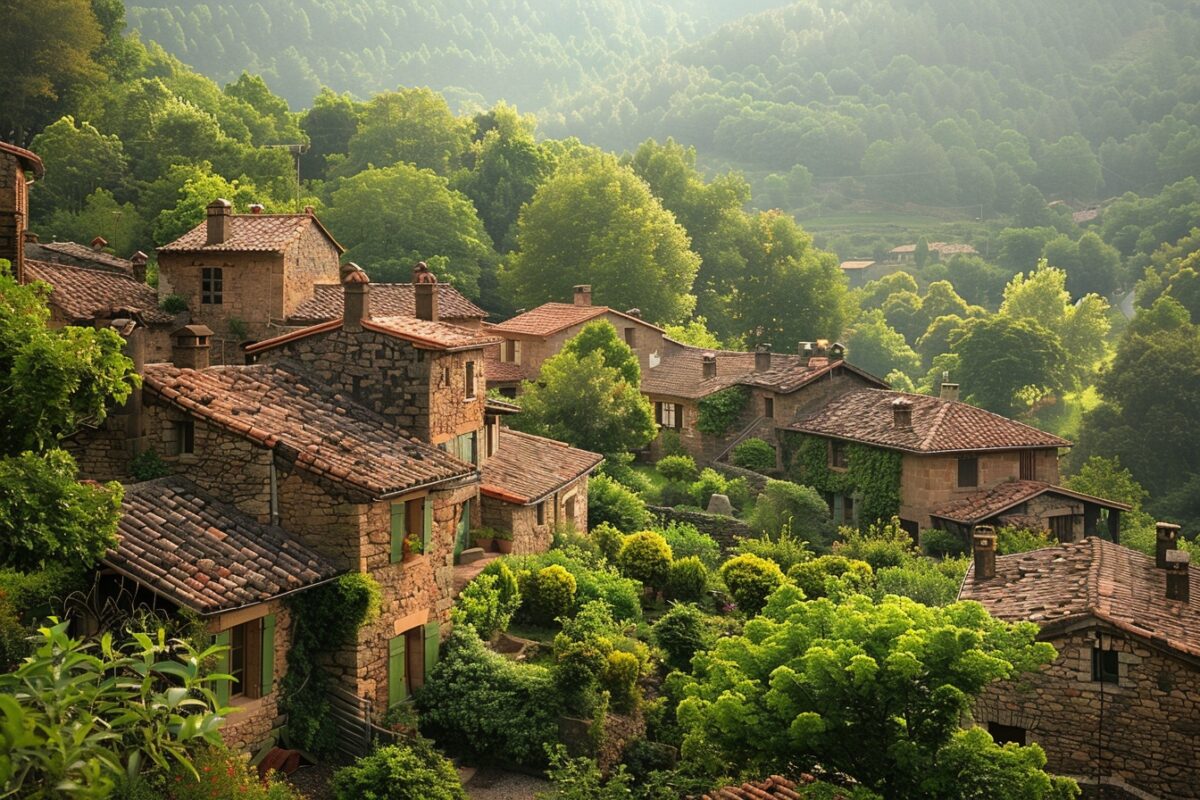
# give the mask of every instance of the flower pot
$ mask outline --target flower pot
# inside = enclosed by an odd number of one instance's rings
[[[496,551],[502,554],[510,554],[513,550],[513,541],[510,539],[494,539]]]
[[[420,554],[420,553],[408,551],[404,551],[402,555],[402,563],[406,563],[415,560]]]
[[[486,551],[493,550],[493,545],[494,539],[489,537],[490,538],[474,538],[472,541],[474,547],[480,548]]]

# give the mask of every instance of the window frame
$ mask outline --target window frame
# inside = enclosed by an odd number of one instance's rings
[[[848,469],[849,463],[849,446],[847,442],[831,438],[829,446],[829,457],[828,464],[831,469],[842,471]]]
[[[257,699],[263,696],[262,677],[262,630],[263,618],[259,617],[242,623],[229,628],[230,640],[228,655],[228,673],[236,679],[231,683],[230,698]]]
[[[775,419],[774,401],[774,397],[772,396],[768,395],[763,397],[763,416],[769,419]]]
[[[1092,647],[1092,682],[1120,685],[1120,670],[1119,651],[1111,648],[1105,648],[1098,645]]]
[[[679,428],[678,421],[678,413],[677,404],[673,403],[663,402],[661,405],[661,418],[659,422],[661,427],[675,429]]]
[[[1019,479],[1032,481],[1037,480],[1037,455],[1035,450],[1021,450],[1019,453]]]
[[[536,504],[535,518],[536,520],[535,524],[541,526],[546,524],[546,501],[544,500]]]
[[[201,267],[200,296],[202,305],[223,305],[223,267]]]
[[[174,423],[174,430],[176,439],[174,456],[195,455],[195,425],[194,420],[188,419],[176,420]]]
[[[957,460],[957,480],[956,484],[957,488],[970,488],[974,489],[979,487],[979,460],[978,456],[960,456]],[[964,470],[970,470],[969,482],[964,481]]]

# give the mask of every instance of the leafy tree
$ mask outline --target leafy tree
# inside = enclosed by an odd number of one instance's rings
[[[667,336],[676,341],[696,347],[715,350],[723,347],[718,337],[708,328],[707,319],[701,316],[682,324],[668,324],[663,327]]]
[[[155,242],[161,245],[172,242],[205,220],[207,205],[217,198],[229,200],[237,212],[248,213],[250,204],[263,202],[262,196],[253,183],[248,181],[230,181],[212,171],[211,166],[206,162],[197,167],[185,166],[170,170],[160,178],[155,189],[165,204],[153,222],[153,237]],[[262,204],[272,211],[281,210],[268,200]]]
[[[665,664],[671,668],[685,671],[689,669],[691,660],[695,653],[708,647],[714,639],[712,627],[704,613],[694,604],[675,603],[652,627],[653,639],[666,654]]]
[[[1042,395],[1061,388],[1066,355],[1055,334],[1033,321],[998,315],[987,319],[968,320],[950,340],[959,361],[957,373],[969,401],[1002,415],[1011,416]]]
[[[920,355],[923,366],[927,369],[931,367],[935,358],[951,351],[950,341],[965,322],[961,317],[953,315],[936,317],[930,323],[924,334],[916,341],[916,350]]]
[[[73,117],[65,116],[47,127],[34,137],[32,147],[40,156],[47,168],[45,177],[35,183],[31,193],[33,209],[41,219],[56,211],[77,212],[81,211],[89,195],[99,188],[119,189],[123,183],[127,167],[127,161],[119,137],[103,134],[87,122],[77,125]]]
[[[774,562],[749,553],[744,553],[728,560],[720,567],[720,576],[737,606],[748,618],[755,616],[762,610],[771,594],[786,581],[778,564]]]
[[[339,170],[340,175],[350,176],[371,168],[384,168],[406,163],[418,169],[427,169],[446,177],[459,164],[470,143],[470,121],[453,115],[444,97],[428,88],[410,88],[376,95],[363,108],[357,130],[348,142],[348,157]]]
[[[902,335],[907,340],[916,340],[927,327],[929,323],[929,317],[923,310],[921,297],[914,292],[902,291],[889,295],[882,305],[882,311],[887,324]]]
[[[616,370],[623,380],[630,385],[636,387],[640,386],[640,368],[637,356],[633,351],[618,335],[614,326],[606,321],[597,321],[585,325],[582,330],[565,344],[560,352],[568,352],[581,359],[595,352],[601,353],[604,366]]]
[[[1050,662],[1056,655],[1052,646],[1037,642],[1037,625],[996,621],[977,603],[959,603],[932,609],[905,598],[887,597],[877,604],[860,595],[836,603],[828,599],[805,601],[802,591],[786,585],[773,596],[760,617],[747,623],[746,635],[720,638],[713,649],[696,655],[693,675],[680,678],[683,696],[676,715],[686,732],[682,753],[687,765],[698,770],[727,769],[764,774],[786,767],[801,752],[827,767],[850,773],[868,787],[888,798],[960,798],[961,763],[966,759],[1014,790],[1009,797],[1072,798],[1079,792],[1072,781],[1047,776],[1040,747],[1000,746],[959,726],[976,696],[993,680],[1011,678]]]
[[[1064,137],[1045,147],[1037,159],[1038,169],[1035,179],[1043,190],[1078,199],[1089,199],[1094,198],[1102,182],[1101,165],[1090,145],[1083,136],[1077,134]]]
[[[669,322],[687,318],[696,300],[689,292],[700,261],[690,250],[687,235],[633,171],[607,156],[585,157],[560,167],[557,173],[539,188],[521,214],[518,223],[519,250],[508,260],[501,284],[515,304],[529,306],[569,296],[573,284],[592,284],[597,299],[617,308],[638,307],[650,321]]]
[[[589,481],[588,504],[589,524],[594,526],[607,523],[622,532],[631,532],[642,528],[650,522],[650,515],[646,508],[646,503],[639,495],[612,479],[604,475],[596,475]]]
[[[336,163],[339,157],[348,154],[350,140],[357,133],[359,124],[359,107],[348,94],[338,94],[324,86],[321,91],[313,100],[312,106],[301,118],[300,127],[310,142],[310,150],[300,163],[302,177],[306,179],[323,178],[328,174],[331,163]]]
[[[758,498],[750,524],[760,534],[773,538],[780,536],[786,530],[792,534],[800,536],[820,547],[827,547],[835,532],[829,509],[824,500],[816,489],[787,481],[769,480]]]
[[[672,552],[662,535],[654,531],[642,531],[626,537],[617,558],[619,568],[624,576],[634,579],[645,585],[660,590],[665,586],[672,559]]]
[[[89,241],[97,235],[104,237],[108,242],[107,249],[124,256],[130,255],[147,239],[143,220],[132,202],[119,203],[111,192],[100,187],[87,197],[82,208],[77,212],[61,210],[51,215],[40,229],[45,236],[62,241],[82,242]]]
[[[916,375],[921,365],[920,358],[906,342],[904,336],[889,326],[882,312],[876,309],[864,312],[850,330],[847,336],[847,349],[854,364],[875,375],[886,375],[894,370],[898,370],[910,376]]]
[[[860,305],[864,308],[880,308],[893,294],[907,292],[918,296],[919,289],[916,279],[908,272],[901,270],[883,276],[876,280],[869,282],[856,292]]]

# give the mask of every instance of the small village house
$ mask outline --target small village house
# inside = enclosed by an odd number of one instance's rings
[[[28,187],[30,183],[44,175],[44,167],[40,158],[31,151],[0,141],[0,258],[11,263],[17,282],[24,282],[25,233],[29,225]]]

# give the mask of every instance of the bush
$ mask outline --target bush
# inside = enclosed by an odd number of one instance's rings
[[[685,455],[686,451],[682,443],[680,434],[676,431],[669,429],[665,429],[660,432],[659,438],[661,450],[664,456]]]
[[[693,505],[693,499],[690,484],[677,481],[672,481],[663,485],[660,491],[660,500],[663,506],[678,507],[684,505]]]
[[[660,459],[656,465],[656,470],[668,481],[673,481],[687,483],[694,481],[698,476],[698,469],[693,458],[687,455],[669,455]]]
[[[272,774],[266,784],[260,779],[255,768],[240,754],[223,745],[213,745],[199,750],[194,757],[195,773],[177,764],[166,780],[166,797],[170,800],[210,800],[214,798],[244,798],[248,800],[304,800],[302,796],[285,781]],[[161,791],[155,796],[162,797]]]
[[[610,693],[611,702],[614,709],[621,713],[630,713],[638,706],[640,698],[637,683],[640,673],[640,665],[637,657],[631,653],[620,651],[612,651],[607,657],[601,681],[603,688]]]
[[[487,565],[480,575],[494,576],[496,580],[495,587],[499,594],[499,609],[500,619],[503,623],[501,630],[506,630],[509,622],[520,606],[522,600],[516,575],[509,567],[505,559],[498,559]]]
[[[611,478],[630,490],[640,494],[647,492],[650,488],[649,480],[631,467],[635,456],[631,453],[617,453],[619,454],[608,455],[599,467],[598,474],[602,474]]]
[[[0,568],[0,672],[7,671],[32,652],[34,643],[28,638],[34,634],[34,626],[44,618],[60,611],[61,600],[75,591],[84,589],[87,585],[85,574],[76,567],[50,564],[43,569],[31,572]]]
[[[425,741],[419,739],[409,744],[382,747],[335,773],[331,786],[336,800],[463,800],[468,800],[454,765]]]
[[[716,569],[720,561],[720,547],[712,537],[698,530],[695,526],[688,523],[672,522],[659,532],[670,547],[674,558],[678,559],[693,556],[698,557],[709,570]]]
[[[697,480],[690,485],[690,492],[694,503],[703,509],[707,508],[710,499],[713,494],[727,494],[728,482],[724,476],[710,468],[705,468],[700,474]]]
[[[563,629],[554,639],[555,664],[552,673],[556,689],[569,710],[578,714],[589,714],[595,704],[596,687],[606,671],[609,655],[614,651],[613,640],[619,635],[609,607],[604,602],[590,602],[583,607],[574,619],[564,621]]]
[[[739,510],[744,509],[751,499],[751,491],[748,481],[743,477],[739,477],[727,481],[726,485],[725,492],[734,507]]]
[[[687,602],[695,602],[704,597],[708,583],[708,570],[698,557],[690,556],[674,560],[670,565],[666,585],[666,593],[669,598]]]
[[[736,466],[762,473],[773,470],[776,466],[776,452],[773,446],[760,438],[749,438],[737,445],[734,449],[732,455],[733,462]]]
[[[588,522],[593,525],[608,523],[624,532],[631,532],[645,527],[651,520],[644,501],[634,492],[605,475],[596,475],[590,479],[588,491]]]
[[[561,707],[548,670],[539,666],[516,663],[488,650],[470,628],[456,627],[446,641],[441,658],[415,697],[423,733],[464,756],[478,759],[508,761],[529,767],[539,767],[545,764],[545,746],[557,740],[557,717]]]
[[[998,555],[1004,555],[1025,552],[1051,546],[1057,543],[1047,532],[1013,527],[1001,527],[996,530],[996,551]]]
[[[826,555],[794,566],[788,571],[788,576],[804,593],[808,599],[816,599],[829,596],[839,600],[845,595],[865,592],[873,585],[874,574],[871,566],[864,561],[856,560],[840,555]]]
[[[950,532],[938,529],[934,529],[923,532],[920,537],[922,550],[929,556],[938,558],[961,555],[966,552],[967,548],[965,543],[961,537]]]
[[[807,540],[818,550],[827,550],[833,539],[836,529],[824,500],[814,488],[785,481],[769,480],[758,498],[750,524],[759,533],[774,538],[787,527],[794,534]]]
[[[181,295],[175,294],[168,294],[160,302],[159,308],[169,314],[177,314],[188,309],[187,301]]]
[[[574,604],[577,587],[576,579],[562,565],[551,565],[534,572],[522,573],[520,581],[520,592],[525,601],[521,607],[527,610],[530,620],[537,624],[550,625],[559,617],[567,615]]]
[[[911,560],[916,554],[911,536],[900,527],[898,518],[894,517],[888,522],[871,524],[864,532],[846,527],[842,529],[843,541],[836,543],[833,549],[837,554],[867,562],[876,571],[888,567],[900,566]]]
[[[626,537],[618,558],[618,565],[622,574],[655,589],[662,589],[665,585],[672,557],[671,549],[662,536],[655,531],[642,531]]]
[[[146,449],[133,458],[129,465],[129,472],[132,477],[139,481],[153,480],[170,474],[170,470],[167,465],[155,450]]]
[[[611,608],[614,617],[621,621],[639,621],[642,617],[641,597],[642,587],[635,581],[622,577],[611,569],[598,569],[594,570],[583,570],[576,574],[577,588],[575,608],[579,609],[591,601],[602,600]]]
[[[590,535],[598,550],[608,562],[615,565],[617,557],[623,542],[624,535],[609,523],[602,523],[591,529]]]
[[[778,565],[771,561],[749,554],[744,554],[733,558],[723,564],[720,570],[720,574],[736,604],[747,617],[755,616],[765,605],[767,598],[785,581],[784,576]]]
[[[497,576],[480,574],[464,588],[456,600],[452,613],[455,624],[470,624],[483,639],[490,640],[494,635],[506,630],[511,617],[502,617],[501,610],[500,592],[496,586]]]
[[[809,560],[814,556],[806,542],[785,529],[775,540],[766,537],[741,539],[737,547],[737,553],[750,554],[775,562],[785,574],[795,565]]]
[[[666,665],[674,670],[689,671],[692,657],[695,653],[708,647],[712,640],[712,631],[707,617],[697,606],[690,604],[675,604],[653,625],[652,630],[655,641],[664,652]]]
[[[926,559],[916,558],[903,566],[883,568],[875,574],[876,595],[881,598],[889,594],[908,597],[927,606],[940,606],[956,601],[961,582],[961,577],[957,579],[939,571],[938,566]]]

